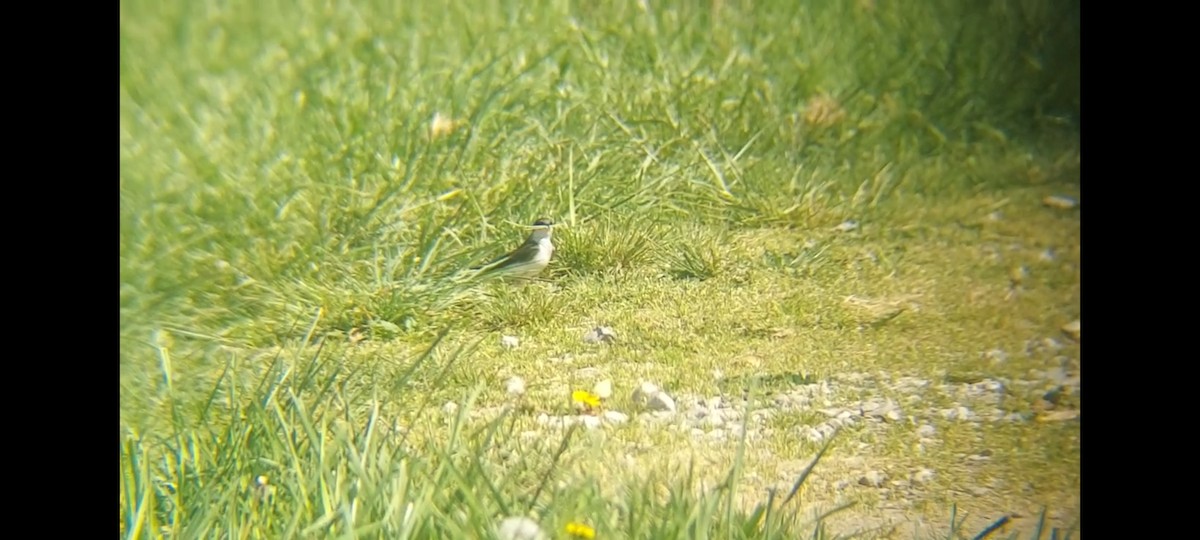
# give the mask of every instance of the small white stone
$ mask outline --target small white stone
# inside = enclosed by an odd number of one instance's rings
[[[652,397],[661,392],[660,387],[649,381],[643,382],[634,391],[632,395],[632,399],[635,404],[646,405]]]
[[[928,424],[924,424],[917,429],[917,435],[922,438],[929,438],[935,436],[936,430],[933,425]]]
[[[497,534],[500,539],[505,540],[543,540],[547,538],[536,521],[525,517],[507,517],[501,521],[497,529]]]
[[[612,381],[608,379],[597,382],[594,386],[592,392],[601,399],[609,399],[613,394]]]
[[[912,481],[919,484],[925,484],[929,482],[934,478],[935,474],[933,470],[926,468],[922,468],[913,474]]]
[[[604,411],[603,416],[604,420],[613,424],[623,424],[629,421],[629,416],[618,411]]]
[[[511,396],[515,397],[523,395],[525,392],[526,388],[524,379],[518,376],[513,376],[506,381],[506,392]]]
[[[590,429],[595,429],[600,427],[602,423],[601,418],[593,416],[588,415],[584,415],[579,417],[579,421],[586,427]]]
[[[518,347],[520,343],[519,339],[515,336],[506,336],[501,336],[501,346],[507,349],[514,349]]]
[[[651,397],[648,404],[648,408],[653,411],[668,411],[673,412],[677,409],[673,399],[667,394],[665,392],[659,391],[658,393]]]
[[[858,222],[852,219],[850,219],[843,222],[834,228],[836,231],[843,232],[848,232],[856,230],[859,226]]]

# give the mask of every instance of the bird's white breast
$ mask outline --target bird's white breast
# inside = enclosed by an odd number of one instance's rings
[[[548,265],[553,254],[554,247],[549,238],[543,238],[538,241],[538,250],[534,260],[534,262],[537,266],[542,267]]]

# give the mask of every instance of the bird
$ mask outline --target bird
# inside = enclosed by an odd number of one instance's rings
[[[555,250],[551,240],[553,221],[548,218],[541,218],[533,223],[533,230],[525,242],[515,250],[482,266],[471,268],[479,271],[478,276],[500,277],[516,279],[531,279],[541,273],[549,263]]]

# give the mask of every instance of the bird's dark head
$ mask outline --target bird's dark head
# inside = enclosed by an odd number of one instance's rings
[[[534,222],[533,227],[538,228],[548,228],[553,226],[554,222],[549,218],[545,218],[543,217]]]

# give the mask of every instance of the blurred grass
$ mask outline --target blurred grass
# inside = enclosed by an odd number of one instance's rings
[[[711,374],[796,373],[818,378],[849,370],[885,369],[926,375],[995,369],[972,360],[983,346],[1010,349],[1079,315],[1078,215],[1046,215],[1037,200],[1049,192],[1079,194],[1078,2],[825,2],[590,3],[559,0],[432,5],[334,1],[161,3],[131,0],[120,3],[120,333],[122,427],[140,434],[122,447],[122,534],[169,521],[174,535],[292,536],[322,522],[323,534],[475,534],[508,493],[461,496],[470,520],[448,513],[408,523],[374,494],[366,511],[351,476],[391,499],[446,509],[445,493],[411,491],[410,479],[426,475],[450,491],[461,490],[453,459],[400,466],[365,452],[401,452],[367,434],[374,402],[398,418],[476,389],[490,403],[503,376],[536,373],[530,408],[549,408],[575,370],[595,364],[622,386],[647,378],[697,392],[716,390]],[[456,273],[520,242],[523,225],[544,214],[562,223],[546,283],[517,288],[475,287]],[[1061,465],[1008,473],[1057,477],[1045,497],[1077,488],[1078,428],[1050,436],[1018,430],[995,443],[1027,447],[1033,439],[1063,452]],[[263,522],[240,494],[257,475],[289,470],[290,510]],[[278,359],[313,362],[292,397],[244,387],[246,380],[287,380]],[[622,338],[611,351],[588,357],[577,337],[593,324],[613,324]],[[676,534],[700,500],[687,499],[664,523],[626,530],[629,537]],[[1013,265],[1028,265],[1033,275],[1017,301],[1001,301]],[[436,432],[412,455],[429,456],[455,448],[457,435]],[[583,488],[554,493],[556,505],[599,505],[599,496]],[[494,332],[519,333],[527,345],[510,354],[482,339]],[[408,365],[449,327],[451,351]],[[1012,378],[1044,367],[1035,359],[1015,359],[1001,369]],[[353,429],[339,431],[316,411],[331,401]],[[179,509],[185,478],[189,504],[220,503],[210,508]],[[624,521],[647,506],[606,523],[609,531],[635,526]],[[867,310],[842,302],[852,294],[876,302]],[[1058,262],[1038,262],[1037,251],[1058,248]],[[849,218],[862,226],[844,235],[831,229]],[[386,471],[366,472],[366,460]]]

